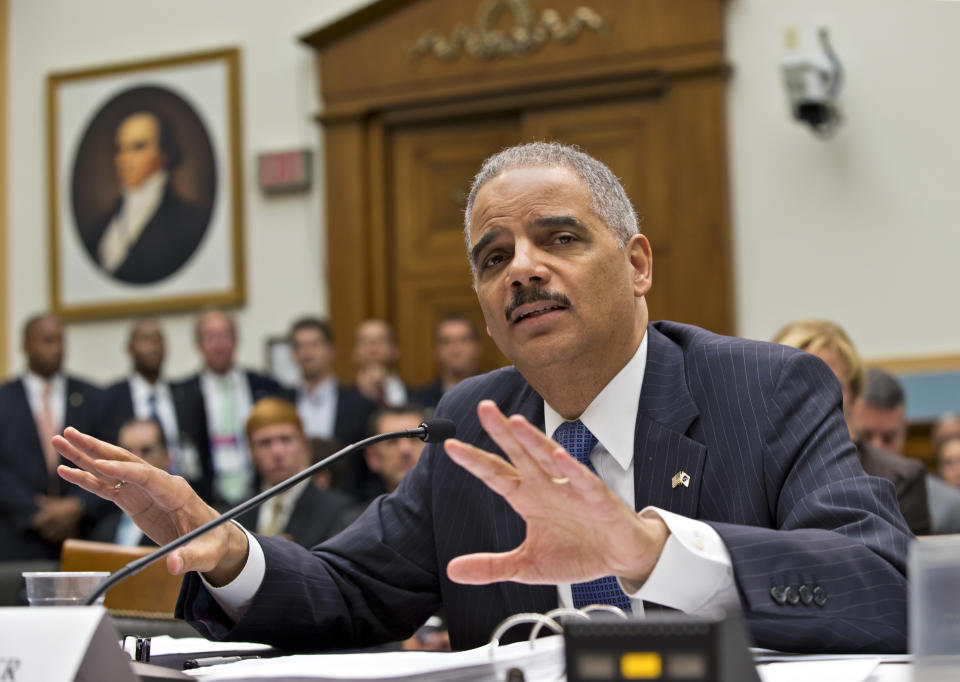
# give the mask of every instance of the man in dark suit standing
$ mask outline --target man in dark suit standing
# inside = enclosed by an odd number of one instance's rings
[[[259,399],[269,396],[289,397],[290,393],[271,378],[253,371],[235,366],[234,357],[237,345],[236,325],[232,317],[220,310],[210,310],[198,316],[195,327],[195,340],[204,364],[202,371],[172,386],[174,401],[180,405],[181,450],[194,449],[201,468],[201,477],[192,483],[202,498],[220,506],[231,506],[249,497],[256,488],[255,474],[244,437],[244,425],[252,405]]]
[[[337,449],[365,438],[368,421],[376,406],[355,388],[342,386],[332,370],[336,351],[332,329],[326,321],[315,317],[304,317],[294,322],[290,331],[289,338],[294,359],[300,371],[301,382],[296,388],[296,405],[307,437],[331,442],[332,448]],[[335,485],[360,500],[368,484],[376,478],[367,468],[362,458],[340,461],[334,473]]]
[[[99,266],[114,278],[132,284],[144,284],[156,282],[168,277],[182,267],[198,247],[206,231],[212,209],[194,205],[180,197],[173,189],[170,175],[180,162],[180,153],[168,126],[157,114],[147,111],[138,111],[124,118],[118,126],[116,137],[115,167],[121,196],[109,213],[92,224],[81,228],[84,245]]]
[[[62,372],[64,353],[64,333],[60,319],[47,313],[31,317],[24,326],[22,344],[27,360],[27,370],[21,377],[0,386],[0,528],[0,560],[21,560],[57,558],[64,539],[79,536],[88,529],[89,524],[107,509],[99,499],[73,486],[66,486],[56,475],[56,467],[62,460],[48,441],[67,425],[101,434],[102,392],[92,385]]]
[[[437,323],[434,338],[435,345],[434,351],[438,374],[436,380],[411,392],[410,402],[426,408],[435,408],[444,394],[460,381],[476,374],[481,348],[473,322],[465,316],[453,314],[445,317]]]
[[[189,480],[195,480],[200,477],[201,471],[193,449],[189,454],[194,455],[194,459],[188,461],[179,455],[179,419],[180,405],[176,403],[170,385],[162,375],[166,344],[163,328],[157,318],[145,317],[135,321],[130,329],[127,350],[131,360],[132,370],[128,376],[105,389],[105,433],[108,440],[118,442],[120,427],[133,418],[154,420],[162,426],[166,452],[171,458],[171,466],[165,468],[182,475]]]
[[[200,571],[187,577],[178,610],[209,636],[276,642],[286,647],[351,646],[405,637],[442,604],[454,649],[484,644],[499,621],[516,612],[610,600],[639,614],[646,601],[694,613],[741,609],[756,645],[787,650],[901,651],[906,645],[906,548],[910,536],[887,481],[863,475],[842,419],[840,387],[826,366],[811,355],[781,346],[719,336],[684,324],[649,322],[645,298],[652,284],[652,254],[624,190],[608,168],[578,150],[553,143],[534,143],[505,150],[485,161],[468,196],[465,231],[475,288],[490,334],[514,366],[466,380],[443,397],[436,414],[457,421],[459,438],[428,447],[394,493],[380,498],[350,527],[311,552],[228,526],[174,553],[167,563],[172,572]],[[145,467],[122,452],[71,431],[54,442],[86,471],[61,470],[62,475],[125,506],[152,504],[160,516],[147,530],[161,541],[171,539],[170,514],[197,524],[214,516],[179,480],[148,476]]]
[[[316,487],[312,479],[308,479],[269,500],[257,509],[253,509],[236,519],[245,527],[266,536],[282,535],[308,549],[333,535],[339,528],[342,516],[352,503],[352,499],[343,492],[333,489],[322,490]],[[309,467],[309,446],[297,409],[292,403],[280,398],[264,398],[254,405],[247,420],[246,431],[250,451],[264,490],[274,486]]]

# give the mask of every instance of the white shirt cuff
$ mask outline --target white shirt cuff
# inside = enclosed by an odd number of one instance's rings
[[[248,554],[246,563],[238,576],[231,582],[221,587],[214,587],[200,574],[201,580],[214,599],[234,622],[239,622],[251,603],[262,582],[265,572],[265,558],[262,547],[251,533],[237,524],[246,533],[248,541]]]
[[[648,601],[696,615],[706,615],[724,611],[740,611],[740,603],[733,576],[732,558],[719,534],[708,524],[654,507],[647,507],[639,513],[646,517],[659,516],[671,531],[659,559],[647,580],[638,589],[636,584],[620,580],[621,587],[632,600],[637,599]]]

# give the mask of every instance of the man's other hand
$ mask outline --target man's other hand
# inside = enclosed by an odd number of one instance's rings
[[[647,579],[658,561],[670,531],[658,516],[640,516],[620,500],[598,477],[520,415],[505,417],[493,401],[485,400],[478,404],[478,416],[483,427],[507,456],[508,460],[455,439],[445,441],[445,448],[450,457],[503,497],[526,522],[527,537],[519,547],[505,553],[479,553],[457,557],[448,564],[447,572],[452,581],[468,584],[483,584],[507,580],[530,584],[550,584],[583,582],[607,575],[616,575],[640,586]]]
[[[154,541],[162,545],[194,529],[218,516],[217,512],[203,501],[182,477],[172,475],[147,463],[126,450],[82,433],[72,427],[66,429],[63,436],[55,436],[52,441],[56,450],[78,467],[58,466],[58,474],[64,479],[116,504],[133,519],[137,526]],[[167,567],[171,574],[179,575],[191,571],[203,572],[212,585],[221,586],[231,582],[240,572],[246,562],[247,552],[247,535],[235,524],[227,523],[201,536],[167,556]]]

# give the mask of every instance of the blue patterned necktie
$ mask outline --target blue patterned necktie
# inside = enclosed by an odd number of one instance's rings
[[[583,583],[571,584],[574,605],[575,609],[592,604],[608,604],[618,607],[627,613],[631,612],[630,598],[620,589],[616,576],[607,576]],[[564,422],[556,429],[553,438],[578,461],[588,467],[592,472],[597,473],[590,462],[589,456],[597,442],[597,438],[592,434],[580,420]]]

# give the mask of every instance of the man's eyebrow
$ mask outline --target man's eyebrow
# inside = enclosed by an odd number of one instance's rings
[[[472,265],[476,266],[480,254],[486,246],[499,236],[502,228],[492,228],[470,249],[470,260]]]
[[[548,216],[535,218],[532,222],[534,226],[543,227],[560,227],[565,226],[585,230],[588,228],[580,220],[573,216],[564,215],[558,216]]]

